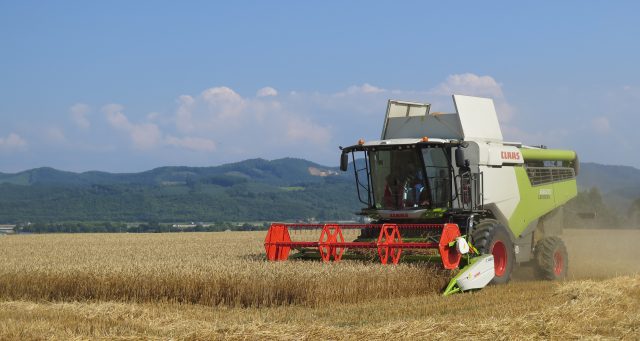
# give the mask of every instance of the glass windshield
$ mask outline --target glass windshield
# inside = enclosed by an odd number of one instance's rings
[[[433,207],[447,207],[451,197],[451,186],[449,162],[445,149],[438,147],[428,147],[422,149],[422,154],[426,171],[428,182],[430,185],[430,196]]]
[[[428,207],[430,200],[430,191],[426,189],[427,185],[423,166],[420,157],[420,149],[398,149],[394,150],[388,150],[370,151],[369,154],[371,169],[371,179],[376,209],[397,210]]]
[[[371,151],[368,152],[370,163],[371,182],[376,209],[397,210],[436,207],[448,207],[451,197],[451,183],[449,163],[449,159],[445,149],[441,147],[429,146],[430,147]]]

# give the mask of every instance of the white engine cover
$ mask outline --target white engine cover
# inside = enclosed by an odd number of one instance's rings
[[[494,260],[493,255],[484,255],[477,258],[473,264],[468,267],[465,271],[458,276],[457,283],[458,287],[463,291],[474,289],[479,289],[484,287],[495,277]]]

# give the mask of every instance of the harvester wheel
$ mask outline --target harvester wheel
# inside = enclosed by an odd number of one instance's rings
[[[546,237],[536,243],[535,249],[536,271],[540,278],[548,280],[558,280],[563,279],[566,277],[568,269],[568,254],[565,246],[562,240],[557,237]]]
[[[495,276],[490,284],[503,284],[509,281],[515,262],[515,255],[514,246],[509,234],[504,226],[497,221],[492,219],[487,219],[476,225],[472,233],[473,244],[481,254],[493,254],[494,258],[495,272]]]

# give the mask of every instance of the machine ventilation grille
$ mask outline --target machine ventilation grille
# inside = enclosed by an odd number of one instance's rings
[[[540,185],[550,183],[571,179],[575,178],[575,172],[573,168],[567,167],[526,167],[527,174],[530,180],[532,186]]]

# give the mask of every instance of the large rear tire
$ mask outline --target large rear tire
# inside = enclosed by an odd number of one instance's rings
[[[472,233],[473,244],[481,254],[494,254],[495,277],[490,284],[504,284],[509,282],[515,263],[515,255],[514,246],[509,234],[505,227],[497,221],[492,219],[487,219],[476,225]]]
[[[535,258],[536,270],[538,277],[548,280],[560,280],[566,278],[568,270],[568,254],[563,241],[558,237],[546,237],[536,243],[535,250]]]

